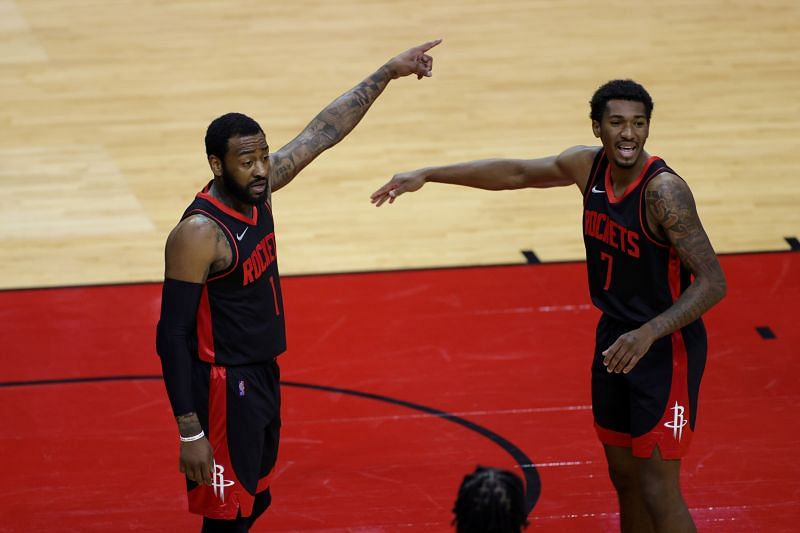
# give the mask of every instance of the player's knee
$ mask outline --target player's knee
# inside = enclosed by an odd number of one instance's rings
[[[638,483],[637,474],[633,464],[628,464],[621,462],[614,463],[610,462],[608,466],[609,476],[612,483],[616,490],[621,493],[637,490]]]
[[[641,495],[646,506],[651,513],[657,515],[663,512],[669,512],[681,499],[680,491],[677,481],[670,476],[652,469],[645,469],[640,470],[638,482]]]

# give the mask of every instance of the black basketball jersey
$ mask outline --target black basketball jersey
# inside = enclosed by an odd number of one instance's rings
[[[184,213],[182,218],[197,214],[205,216],[217,223],[228,240],[232,253],[232,262],[225,270],[210,274],[203,288],[196,324],[197,355],[201,360],[220,365],[240,365],[269,361],[286,350],[285,324],[278,268],[273,216],[267,203],[261,203],[253,207],[251,217],[241,214],[208,194],[209,184],[197,196]]]
[[[691,282],[690,273],[682,264],[676,251],[670,243],[653,234],[648,228],[644,192],[651,179],[660,173],[667,172],[677,175],[660,157],[652,156],[648,159],[642,172],[618,198],[615,194],[611,183],[610,166],[605,151],[601,149],[595,158],[584,195],[583,231],[590,291],[593,303],[605,314],[621,322],[633,324],[643,324],[669,308]]]

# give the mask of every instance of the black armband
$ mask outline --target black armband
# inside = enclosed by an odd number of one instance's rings
[[[195,411],[192,392],[192,356],[190,352],[191,340],[195,334],[197,312],[203,288],[203,284],[182,281],[166,278],[163,285],[161,312],[156,334],[156,349],[161,361],[164,381],[174,415],[178,416]]]

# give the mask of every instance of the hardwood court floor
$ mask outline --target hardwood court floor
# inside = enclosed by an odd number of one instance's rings
[[[202,143],[206,125],[217,115],[237,109],[260,120],[274,149],[291,140],[324,105],[374,71],[393,54],[434,37],[446,39],[436,50],[433,79],[394,81],[350,137],[315,162],[275,198],[282,272],[312,273],[522,262],[521,249],[530,249],[545,261],[582,259],[579,197],[575,189],[494,193],[433,186],[388,208],[373,209],[367,196],[396,171],[483,157],[534,157],[548,155],[575,144],[593,144],[586,103],[597,86],[614,77],[634,77],[650,89],[656,103],[649,145],[690,182],[713,243],[722,252],[787,249],[784,237],[797,235],[800,222],[799,148],[800,95],[800,3],[790,0],[761,2],[672,0],[659,3],[450,0],[440,2],[364,0],[268,2],[253,0],[210,2],[138,0],[0,0],[0,278],[0,288],[161,280],[164,238],[182,211],[209,176]]]
[[[607,532],[619,528],[616,502],[591,422],[588,372],[597,313],[588,302],[583,263],[430,270],[367,274],[288,277],[284,287],[290,350],[280,358],[284,388],[282,447],[273,483],[274,505],[253,531],[378,532],[450,532],[451,507],[460,479],[480,463],[510,468],[526,477],[533,532]],[[0,292],[0,333],[3,337],[0,444],[4,461],[0,502],[1,532],[78,531],[194,531],[199,521],[186,513],[184,487],[177,466],[177,438],[152,343],[160,292],[158,284]],[[723,256],[731,288],[729,297],[707,315],[710,350],[700,401],[697,432],[683,467],[683,491],[701,532],[795,531],[800,517],[800,469],[793,455],[800,441],[795,422],[800,374],[796,312],[800,294],[800,253]]]
[[[650,4],[623,2],[351,0],[321,1],[0,0],[0,289],[113,283],[108,287],[0,292],[2,459],[0,531],[71,529],[76,531],[191,529],[176,468],[173,431],[152,350],[165,236],[209,174],[201,143],[208,121],[229,110],[249,113],[261,122],[274,149],[291,140],[320,109],[401,50],[439,36],[433,79],[394,81],[355,131],[275,196],[281,271],[288,275],[390,270],[388,274],[293,277],[286,280],[291,350],[283,360],[285,381],[340,388],[340,392],[287,385],[285,437],[274,508],[259,530],[446,530],[453,495],[460,477],[478,461],[516,467],[508,451],[477,433],[427,412],[350,394],[343,389],[369,392],[454,413],[508,439],[536,463],[542,490],[532,516],[535,531],[608,531],[618,520],[598,447],[591,432],[586,372],[593,317],[579,264],[400,272],[395,269],[523,263],[520,250],[532,250],[542,261],[581,260],[580,201],[576,189],[490,193],[434,185],[379,211],[368,205],[368,195],[396,171],[482,157],[541,157],[575,144],[592,144],[587,101],[599,83],[629,76],[647,85],[656,103],[648,149],[666,159],[690,183],[712,242],[721,253],[784,249],[800,227],[800,152],[796,132],[800,130],[800,3],[793,1],[672,0]],[[795,411],[797,400],[797,259],[790,254],[724,256],[731,293],[707,318],[713,343],[700,430],[686,467],[685,488],[695,517],[706,531],[791,531],[798,522]],[[778,338],[765,341],[754,327],[771,325]],[[19,381],[60,381],[20,386]]]

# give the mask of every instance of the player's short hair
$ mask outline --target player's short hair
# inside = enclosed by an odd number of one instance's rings
[[[523,482],[519,477],[507,470],[478,466],[474,472],[463,478],[453,510],[455,517],[452,523],[455,527],[457,533],[518,533],[528,525],[527,514],[525,510],[525,502]]]
[[[629,79],[619,79],[609,81],[597,89],[590,102],[591,109],[590,118],[595,121],[600,122],[607,104],[611,100],[625,100],[637,102],[641,102],[645,108],[645,114],[648,121],[650,120],[654,105],[651,97],[643,86]]]
[[[213,155],[224,160],[228,147],[228,140],[234,137],[255,135],[259,133],[263,134],[263,130],[255,120],[241,113],[228,113],[213,120],[208,127],[205,138],[205,144],[207,156]]]

